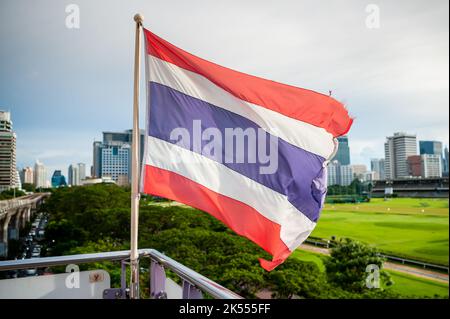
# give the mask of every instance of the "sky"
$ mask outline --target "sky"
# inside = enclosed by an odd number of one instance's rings
[[[17,167],[32,166],[37,158],[47,166],[49,178],[55,169],[61,169],[65,175],[70,164],[81,162],[92,165],[92,141],[101,139],[102,131],[130,129],[132,125],[134,29],[133,15],[138,12],[144,16],[144,26],[170,42],[200,57],[239,71],[327,94],[331,90],[334,98],[344,103],[355,120],[349,135],[352,164],[370,164],[370,158],[384,157],[384,138],[400,131],[417,134],[418,140],[437,140],[449,145],[449,5],[447,0],[410,0],[382,1],[347,0],[343,1],[321,0],[224,1],[178,0],[68,0],[0,0],[0,110],[10,111],[17,136]],[[66,7],[73,3],[79,7],[79,28],[68,28]],[[374,11],[366,11],[371,3],[379,9],[379,28],[370,28]],[[141,85],[141,119],[143,119],[145,92],[142,78]]]

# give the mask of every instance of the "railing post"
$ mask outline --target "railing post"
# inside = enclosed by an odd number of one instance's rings
[[[167,294],[165,291],[166,276],[165,271],[163,266],[156,262],[152,260],[151,262],[150,275],[150,288],[151,298],[154,299],[167,299]]]
[[[124,260],[122,260],[121,263],[121,289],[125,289],[127,288],[126,275],[127,277],[126,268],[128,263]]]
[[[185,299],[203,299],[203,296],[201,291],[196,287],[187,281],[185,279],[183,282],[183,293],[182,298]]]

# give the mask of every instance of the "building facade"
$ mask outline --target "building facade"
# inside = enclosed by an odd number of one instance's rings
[[[354,178],[353,170],[351,165],[342,165],[336,160],[329,162],[327,169],[327,185],[329,186],[338,185],[343,186],[347,186],[351,184]]]
[[[52,176],[51,182],[51,186],[54,188],[62,187],[67,186],[66,180],[64,175],[62,175],[61,170],[55,170]]]
[[[413,177],[421,177],[422,175],[422,160],[420,155],[411,155],[413,156],[409,156],[407,160],[408,162],[409,175]]]
[[[123,132],[103,132],[103,141],[94,141],[93,146],[93,162],[92,177],[99,178],[110,177],[113,181],[119,185],[129,185],[131,181],[131,156],[132,134],[132,130],[128,130]],[[144,130],[141,130],[140,135],[140,167],[142,164],[145,136]]]
[[[78,163],[79,177],[80,184],[81,186],[81,181],[85,179],[86,177],[86,164],[84,163]]]
[[[10,112],[0,111],[0,192],[16,187],[17,182],[16,180],[17,176],[16,169],[16,136],[12,129],[13,125],[11,118]]]
[[[428,154],[439,155],[442,157],[443,152],[442,143],[443,142],[435,141],[419,141],[419,147],[420,155]]]
[[[362,164],[353,164],[355,165],[351,165],[353,173],[353,179],[358,179],[361,181],[365,181],[365,174],[368,172],[367,167],[366,165]]]
[[[43,163],[42,163],[38,160],[37,160],[34,167],[34,184],[36,188],[43,188],[48,187],[47,178],[47,170]]]
[[[449,162],[449,150],[447,146],[446,146],[444,150],[444,160],[443,175],[445,176],[449,176],[450,163]]]
[[[342,165],[350,165],[350,151],[349,147],[348,136],[342,136],[337,138],[338,142],[339,142],[338,149],[338,150],[332,161],[336,160]]]
[[[385,144],[385,169],[386,179],[406,178],[410,176],[407,158],[413,155],[417,155],[417,143],[416,136],[414,135],[403,133],[395,133],[394,136],[388,137]]]
[[[372,170],[375,174],[374,175],[374,180],[383,180],[386,178],[385,175],[385,160],[383,159],[371,159],[371,172]]]
[[[77,186],[81,185],[80,175],[79,168],[78,164],[70,164],[68,170],[68,184],[71,186]]]
[[[34,176],[33,169],[30,167],[24,167],[19,173],[22,185],[25,184],[34,184]]]
[[[442,177],[442,156],[437,154],[425,154],[421,155],[421,176],[424,178],[434,178],[438,177],[438,178]]]
[[[105,145],[102,149],[102,162],[101,177],[109,177],[113,180],[119,185],[124,186],[130,184],[131,170],[131,146],[127,143],[120,145]]]

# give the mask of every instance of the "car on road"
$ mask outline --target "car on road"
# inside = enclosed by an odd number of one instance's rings
[[[35,268],[31,268],[33,269],[27,269],[25,270],[25,274],[28,276],[35,276],[39,275],[37,273],[37,269]]]

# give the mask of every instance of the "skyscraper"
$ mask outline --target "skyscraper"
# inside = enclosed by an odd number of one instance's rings
[[[16,181],[16,136],[12,129],[13,124],[11,120],[11,116],[9,112],[0,111],[0,192],[15,187],[17,182]]]
[[[111,177],[118,185],[126,185],[130,183],[131,179],[131,156],[132,130],[128,130],[123,132],[103,132],[103,142],[94,141],[93,146],[93,175],[98,178],[105,177]],[[144,142],[144,130],[141,130],[140,135],[140,165],[142,165]]]
[[[436,141],[419,141],[419,145],[420,155],[427,154],[429,154],[440,155],[442,159],[442,156],[443,150],[442,146],[442,142]]]
[[[421,155],[421,164],[422,174],[421,174],[423,178],[431,178],[442,177],[442,156],[438,154],[425,154]]]
[[[43,188],[47,187],[47,172],[46,168],[43,163],[41,163],[38,159],[35,164],[34,171],[34,184],[36,188]]]
[[[385,178],[385,160],[383,159],[371,159],[371,171],[375,172],[375,180],[384,180]]]
[[[20,190],[22,189],[22,186],[20,178],[19,172],[20,171],[16,170],[16,176],[15,180],[16,184],[15,183],[14,188],[16,188]]]
[[[444,176],[448,176],[449,174],[450,165],[449,160],[449,150],[447,146],[446,146],[444,150],[444,161],[443,174]]]
[[[81,181],[85,179],[86,177],[86,167],[85,163],[78,163],[79,177],[79,181],[81,186]]]
[[[130,160],[131,156],[131,145],[126,143],[121,145],[113,145],[105,144],[102,149],[102,162],[101,177],[111,177],[117,184],[122,186],[130,184],[130,180],[131,162]]]
[[[368,172],[367,167],[366,165],[362,164],[353,164],[355,165],[351,165],[353,175],[353,179],[351,180],[355,179],[355,178],[360,180],[363,181],[365,180],[365,174]]]
[[[439,155],[441,159],[441,174],[443,173],[445,164],[445,160],[443,154],[443,147],[442,142],[438,141],[419,141],[419,147],[420,155],[430,154],[433,155]]]
[[[339,141],[338,150],[336,154],[332,160],[336,160],[342,165],[350,165],[350,150],[349,148],[348,137],[346,136],[337,137],[338,143]]]
[[[34,182],[34,178],[33,169],[30,167],[24,167],[19,173],[22,185],[23,184],[33,184]]]
[[[72,186],[76,186],[81,185],[80,178],[79,166],[76,164],[71,164],[68,169],[68,184]]]
[[[54,188],[62,187],[67,185],[64,175],[61,174],[61,170],[55,170],[52,176],[51,182],[51,186]]]
[[[97,178],[101,177],[101,166],[102,158],[101,156],[102,142],[98,141],[94,141],[93,144],[93,168],[92,177],[96,177]]]
[[[351,184],[353,180],[353,170],[351,165],[342,165],[336,160],[330,162],[327,168],[327,185],[329,186],[336,185],[347,186]]]
[[[417,145],[416,136],[414,135],[403,133],[395,133],[394,136],[388,137],[385,144],[385,169],[386,179],[404,178],[409,176],[409,169],[407,160],[408,156],[417,155]]]

